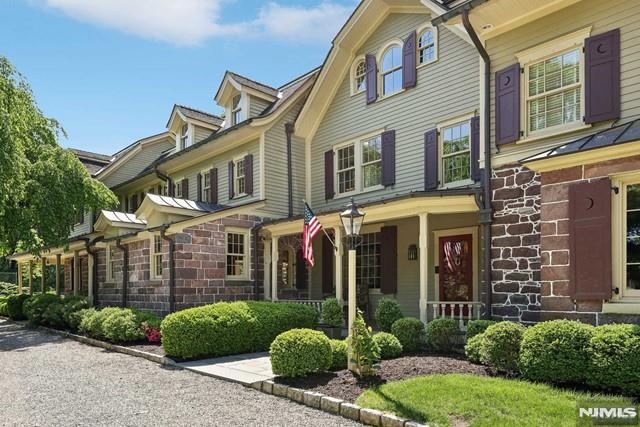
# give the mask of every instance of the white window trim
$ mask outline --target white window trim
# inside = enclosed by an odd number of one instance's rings
[[[363,61],[365,64],[365,87],[366,87],[366,56],[363,54],[356,57],[352,63],[350,71],[350,90],[351,96],[358,95],[358,94],[366,92],[366,88],[365,89],[357,90],[357,85],[356,74],[358,65]]]
[[[230,118],[232,126],[234,126],[243,121],[242,113],[245,111],[243,103],[243,97],[242,93],[238,93],[231,98],[231,105],[230,109],[231,113]],[[236,112],[240,112],[240,120],[238,121],[234,120],[234,116]],[[236,108],[233,107],[233,102],[238,96],[239,98],[238,104]]]
[[[416,51],[417,69],[421,68],[437,62],[439,58],[439,35],[438,28],[433,26],[429,22],[417,28],[416,32],[417,36],[416,45]],[[434,57],[430,60],[420,64],[420,48],[419,44],[420,42],[421,36],[426,30],[430,30],[433,32],[434,44]]]
[[[163,252],[156,252],[155,245],[155,239],[158,238],[163,239],[157,234],[153,234],[150,238],[150,280],[158,280],[162,279],[162,274],[158,275],[156,273],[156,261],[157,263],[156,255],[163,256]]]
[[[232,281],[242,281],[250,279],[250,275],[251,263],[249,258],[250,256],[250,230],[242,228],[226,227],[225,232],[225,279]],[[226,275],[226,266],[228,251],[228,234],[234,234],[240,234],[244,236],[244,253],[245,267],[243,275]]]
[[[454,125],[469,122],[470,134],[470,138],[471,138],[471,128],[470,124],[471,118],[475,116],[475,112],[471,112],[456,117],[443,122],[437,125],[437,130],[438,134],[437,138],[438,154],[438,172],[439,188],[442,189],[455,188],[474,184],[473,179],[463,180],[444,184],[443,152],[443,129]],[[470,144],[469,151],[471,151],[471,139],[470,139],[469,144]]]
[[[205,197],[205,191],[207,188],[205,185],[205,175],[209,175],[211,169],[208,169],[200,171],[202,182],[201,189],[201,193],[202,194],[198,195],[202,200],[203,202],[207,202],[206,198]],[[210,192],[211,190],[211,177],[208,178],[210,178],[209,187],[208,186]]]
[[[184,194],[178,195],[178,191],[182,192],[182,181],[185,177],[183,175],[182,177],[176,178],[172,180],[173,185],[175,185],[175,192],[174,197],[177,198],[181,199],[185,199]]]
[[[521,75],[520,86],[520,122],[523,135],[518,142],[522,143],[529,142],[583,129],[592,126],[584,123],[585,109],[585,65],[584,40],[591,35],[591,26],[589,26],[514,54],[524,71]],[[579,120],[570,123],[558,125],[531,132],[529,130],[529,102],[528,89],[529,67],[533,64],[578,48],[580,55],[579,71],[581,103],[580,107]]]
[[[384,189],[384,186],[381,184],[365,188],[363,187],[362,178],[362,142],[381,135],[385,131],[384,127],[383,129],[368,133],[341,143],[334,145],[333,149],[334,155],[334,188],[335,198],[349,197],[354,195],[367,193],[373,191]],[[342,193],[339,192],[338,169],[338,158],[337,151],[350,145],[354,145],[355,189],[351,191]]]
[[[238,162],[244,161],[248,153],[245,153],[241,155],[234,157],[232,160],[234,164],[233,173],[233,185],[234,189],[233,196],[233,200],[244,197],[248,195],[246,192],[239,193],[237,184],[238,180],[238,176],[237,172],[238,168]],[[245,180],[245,191],[246,189],[246,169],[244,174]]]
[[[378,101],[386,99],[398,94],[402,93],[407,89],[401,88],[395,92],[388,94],[384,95],[384,89],[383,85],[384,81],[383,77],[385,73],[383,73],[382,66],[382,60],[387,50],[393,46],[397,46],[400,50],[402,55],[404,44],[403,40],[396,38],[385,43],[379,51],[376,57],[377,67],[377,81]],[[402,70],[402,66],[400,66],[399,70]]]
[[[640,303],[640,290],[626,290],[626,186],[640,183],[640,172],[634,172],[612,177],[612,186],[619,189],[618,194],[613,196],[612,203],[612,259],[613,287],[621,289],[619,294],[613,293],[612,302],[631,302]],[[640,313],[640,306],[637,311]]]

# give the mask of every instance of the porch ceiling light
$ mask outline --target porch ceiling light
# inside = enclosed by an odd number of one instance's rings
[[[352,197],[348,205],[347,204],[347,209],[340,214],[340,218],[343,226],[345,230],[347,237],[353,239],[358,237],[362,226],[365,214],[359,210]]]

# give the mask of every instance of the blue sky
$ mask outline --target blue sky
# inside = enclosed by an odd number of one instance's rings
[[[173,104],[179,103],[219,114],[213,98],[225,70],[230,69],[276,87],[321,64],[330,46],[330,41],[357,4],[357,0],[277,0],[270,2],[251,0],[45,0],[5,0],[0,3],[0,55],[6,56],[29,81],[39,105],[46,115],[58,119],[69,136],[59,142],[64,146],[111,154],[138,139],[163,131]]]

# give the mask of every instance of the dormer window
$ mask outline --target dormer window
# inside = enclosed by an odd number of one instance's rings
[[[232,125],[236,125],[242,121],[242,110],[240,104],[241,99],[241,95],[237,95],[233,98],[232,105],[232,109],[231,113],[232,117]]]
[[[184,149],[188,146],[189,128],[188,124],[184,124],[181,129],[180,142],[180,150]]]
[[[398,45],[392,45],[383,53],[381,64],[382,90],[382,95],[385,96],[398,92],[402,89],[403,82],[402,77],[402,48]]]

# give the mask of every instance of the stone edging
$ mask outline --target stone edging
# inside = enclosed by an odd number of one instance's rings
[[[364,408],[337,398],[332,397],[319,393],[292,387],[269,380],[253,383],[251,387],[264,393],[280,397],[284,397],[301,404],[352,420],[360,422],[367,425],[379,427],[423,427],[423,425],[411,420],[404,419],[391,414],[372,409]]]

